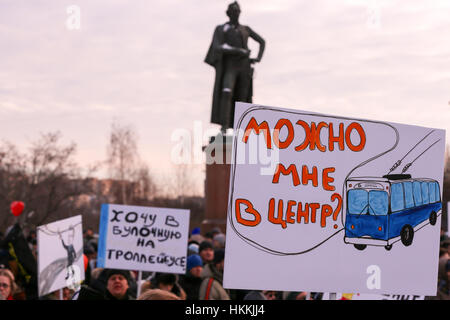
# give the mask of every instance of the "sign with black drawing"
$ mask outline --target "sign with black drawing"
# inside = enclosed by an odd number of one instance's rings
[[[292,291],[335,292],[352,292],[384,294],[434,295],[436,290],[437,267],[442,206],[445,139],[445,130],[410,125],[321,114],[313,112],[237,103],[235,117],[227,222],[224,284],[225,288]]]
[[[45,295],[65,287],[73,289],[77,289],[85,277],[84,269],[83,250],[82,219],[80,215],[72,217],[37,227],[38,261],[38,280],[39,296]]]
[[[173,273],[185,273],[190,210],[109,204],[103,204],[101,208],[100,226],[98,250],[97,267],[106,268]]]

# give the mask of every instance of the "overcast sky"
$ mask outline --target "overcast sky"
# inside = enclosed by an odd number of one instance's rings
[[[139,137],[139,152],[156,176],[168,175],[174,170],[170,155],[175,143],[170,139],[175,130],[193,130],[194,124],[201,123],[204,130],[219,127],[209,123],[214,75],[214,69],[203,62],[216,25],[227,22],[225,11],[229,1],[207,0],[87,0],[83,1],[27,0],[0,0],[0,138],[25,148],[40,132],[61,131],[65,142],[74,141],[78,147],[77,159],[83,164],[104,160],[112,121],[133,126]],[[450,134],[450,1],[446,0],[358,0],[241,0],[241,24],[248,25],[266,40],[266,49],[261,63],[256,65],[253,101],[258,104],[305,110],[337,115],[425,126],[447,130],[447,142]],[[67,23],[72,16],[66,9],[74,4],[80,8],[80,29],[69,30]],[[203,165],[195,165],[192,171],[196,173],[198,194],[203,192]],[[252,56],[256,56],[258,46],[251,42]]]

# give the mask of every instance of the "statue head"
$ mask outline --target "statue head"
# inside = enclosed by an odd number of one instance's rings
[[[228,8],[226,12],[227,15],[230,19],[231,20],[237,21],[241,12],[239,4],[236,1],[228,5]]]

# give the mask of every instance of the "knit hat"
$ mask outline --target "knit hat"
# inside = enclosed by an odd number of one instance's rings
[[[168,273],[163,273],[159,272],[155,274],[153,278],[154,281],[153,281],[155,285],[162,284],[174,284],[177,282],[177,278],[176,274]]]
[[[213,246],[211,242],[206,240],[202,242],[201,241],[199,248],[199,253],[203,250],[209,248],[213,249]]]
[[[261,291],[251,291],[245,295],[243,299],[244,300],[267,300],[267,299]]]
[[[130,273],[128,270],[112,269],[107,269],[103,271],[106,272],[106,281],[108,281],[110,277],[117,274],[122,275],[126,279],[129,284],[130,280]]]
[[[205,238],[200,234],[195,234],[193,235],[189,238],[190,243],[191,242],[197,242],[199,244],[205,240]]]
[[[221,229],[218,227],[216,227],[212,229],[211,232],[213,235],[220,233],[222,233]]]
[[[194,243],[189,244],[188,249],[189,253],[192,254],[198,254],[199,252],[199,245],[197,243],[193,242]]]
[[[195,254],[188,256],[187,261],[187,271],[190,271],[192,268],[200,266],[203,266],[203,264],[202,260],[200,256],[196,254]]]
[[[193,229],[191,233],[191,235],[200,234],[200,229],[201,228],[197,227]]]
[[[225,245],[225,240],[226,238],[224,234],[223,233],[219,233],[214,236],[213,240],[218,242],[220,246],[224,247]]]

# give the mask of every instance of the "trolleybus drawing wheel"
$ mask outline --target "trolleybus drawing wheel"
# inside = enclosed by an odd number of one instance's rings
[[[392,244],[388,245],[386,245],[385,248],[388,252],[389,251],[392,249]]]
[[[364,250],[367,246],[368,245],[360,244],[354,244],[354,247],[359,250]]]
[[[435,225],[437,221],[437,216],[436,212],[432,211],[434,212],[431,212],[429,219],[429,221],[431,225]]]
[[[414,229],[409,225],[405,225],[402,229],[400,234],[402,243],[406,246],[407,246],[411,245],[413,240],[414,234]]]

